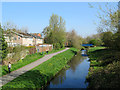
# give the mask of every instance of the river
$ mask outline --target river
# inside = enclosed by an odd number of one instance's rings
[[[88,60],[90,59],[86,56],[81,56],[81,52],[80,52],[75,56],[74,56],[70,62],[67,64],[71,67],[70,68],[61,70],[49,83],[45,89],[54,88],[87,88],[88,84],[88,82],[86,82],[86,76],[88,75],[88,71],[90,66],[90,62]]]

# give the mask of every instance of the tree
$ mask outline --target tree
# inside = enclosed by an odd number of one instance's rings
[[[0,26],[0,35],[1,33],[0,38],[0,58],[4,59],[7,55],[8,51],[7,50],[7,42],[5,42],[5,39],[3,33],[3,29],[1,28],[1,24]]]
[[[110,47],[112,47],[113,41],[112,43],[112,39],[113,33],[109,31],[110,32],[103,32],[102,35],[102,40],[105,46]]]
[[[67,38],[66,42],[68,42],[68,46],[73,47],[80,49],[81,47],[81,46],[83,39],[82,37],[76,34],[75,30],[70,31],[72,32],[67,32],[66,38]]]
[[[102,14],[100,13],[99,12],[98,17],[100,20],[99,27],[98,25],[97,31],[102,34],[103,32],[103,38],[102,38],[105,45],[110,48],[115,49],[116,49],[116,48],[120,50],[120,40],[119,42],[120,38],[119,40],[120,36],[120,18],[119,14],[120,16],[120,10],[119,12],[120,8],[120,3],[119,1],[118,6],[112,6],[107,3],[104,8],[104,9],[100,6],[99,5],[99,10],[97,11],[102,12]]]
[[[94,35],[86,37],[86,42],[90,44],[98,45],[102,45],[103,43],[101,39],[101,34],[94,34]]]
[[[60,15],[60,18],[58,15],[54,14],[52,14],[51,18],[50,16],[49,26],[45,27],[43,31],[45,38],[45,43],[49,43],[54,45],[55,48],[57,44],[59,48],[59,44],[61,49],[62,46],[63,48],[63,46],[65,42],[65,38],[66,40],[65,35],[65,30],[66,30],[65,26],[65,22]]]

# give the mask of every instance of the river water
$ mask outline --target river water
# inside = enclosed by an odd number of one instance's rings
[[[88,70],[90,66],[90,62],[88,60],[90,59],[86,56],[81,56],[81,52],[80,51],[77,55],[72,58],[72,60],[67,64],[71,67],[70,68],[61,70],[49,83],[46,88],[46,89],[53,88],[87,88],[88,84],[88,82],[86,82],[86,77],[88,74]]]

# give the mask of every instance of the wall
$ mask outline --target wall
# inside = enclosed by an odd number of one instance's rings
[[[43,44],[43,45],[36,46],[37,53],[38,52],[42,52],[51,51],[53,49],[53,45],[51,44],[46,44],[48,45]]]
[[[8,44],[8,46],[12,45],[13,46],[21,45],[22,43],[22,38],[19,36],[15,34],[11,37],[11,41],[10,38],[7,36],[5,36],[5,40]]]
[[[36,44],[43,44],[43,39],[36,39]]]
[[[33,43],[33,38],[22,38],[22,45],[26,46],[30,46],[31,45],[32,47]]]

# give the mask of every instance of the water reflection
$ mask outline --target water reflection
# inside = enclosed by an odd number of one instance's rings
[[[74,56],[68,65],[70,65],[71,68],[70,68],[74,73],[78,65],[82,62],[83,62],[84,59],[81,59],[84,57],[81,57],[81,52],[80,52],[76,55],[78,56]]]
[[[89,58],[87,57],[83,57],[81,56],[81,52],[80,52],[76,55],[78,56],[74,56],[71,61],[70,61],[68,65],[70,65],[70,68],[66,70],[63,70],[57,74],[55,78],[52,80],[51,81],[47,87],[48,88],[85,88],[89,85],[87,84],[89,83],[85,82],[87,74],[88,74],[88,71],[90,63],[88,61]]]

